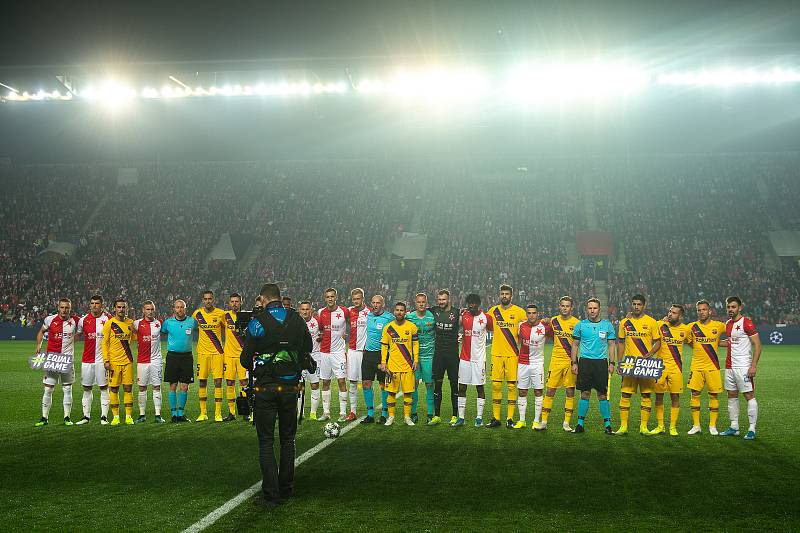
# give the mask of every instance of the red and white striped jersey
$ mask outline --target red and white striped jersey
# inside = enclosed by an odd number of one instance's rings
[[[729,341],[726,363],[726,368],[749,368],[752,363],[752,346],[750,338],[758,335],[757,329],[751,318],[742,316],[739,320],[735,321],[729,319],[726,323],[726,331]]]
[[[320,353],[320,342],[318,339],[319,329],[319,323],[317,317],[313,316],[306,322],[309,332],[312,339],[312,353]]]
[[[64,320],[57,314],[50,315],[45,318],[42,330],[47,332],[48,336],[47,343],[47,352],[74,355],[74,337],[80,332],[79,325],[80,318],[74,315]]]
[[[518,333],[521,346],[518,357],[518,364],[531,365],[531,359],[535,363],[544,362],[544,348],[546,337],[553,334],[549,325],[541,322],[531,325],[527,321],[520,323]]]
[[[370,311],[370,307],[364,306],[360,311],[355,307],[348,308],[350,315],[349,349],[352,350],[363,351],[366,340],[366,331],[367,317]]]
[[[473,316],[469,311],[466,310],[461,313],[461,324],[463,331],[460,359],[467,361],[480,362],[485,362],[486,356],[486,342],[488,331],[493,331],[493,322],[491,318],[481,310],[478,314]]]
[[[103,363],[102,346],[103,327],[107,320],[111,318],[110,314],[103,312],[100,316],[96,317],[90,313],[88,313],[79,319],[79,329],[83,334],[84,343],[82,359],[82,363]]]
[[[346,345],[344,339],[350,318],[350,313],[348,309],[342,306],[338,306],[332,312],[326,307],[322,308],[318,313],[317,319],[320,328],[323,332],[323,336],[320,345],[320,352],[329,354],[334,353],[336,354],[345,353]]]
[[[139,319],[135,321],[133,326],[137,336],[138,358],[137,363],[156,363],[160,364],[162,355],[161,350],[161,334],[162,324],[160,320],[156,319],[149,321],[145,319]]]

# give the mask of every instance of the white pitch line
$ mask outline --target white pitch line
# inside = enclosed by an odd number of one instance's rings
[[[184,530],[183,533],[196,533],[204,530],[242,503],[257,493],[261,487],[261,481],[246,489],[201,519]],[[325,439],[295,459],[295,468],[338,440],[338,439]],[[360,424],[360,418],[341,428],[340,437],[355,427]],[[378,410],[382,407],[377,405],[374,409]]]

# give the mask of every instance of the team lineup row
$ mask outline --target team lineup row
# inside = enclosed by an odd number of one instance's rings
[[[669,434],[678,435],[679,398],[683,390],[682,347],[688,343],[693,351],[688,387],[691,391],[692,435],[700,432],[700,392],[708,390],[709,432],[714,436],[723,381],[718,349],[727,347],[724,382],[732,424],[721,435],[738,435],[739,393],[746,398],[749,427],[745,439],[754,439],[758,408],[754,393],[754,376],[762,348],[753,322],[742,314],[742,301],[735,296],[727,299],[728,323],[713,320],[709,303],[697,302],[698,321],[682,324],[684,308],[673,304],[660,322],[645,314],[646,302],[642,295],[632,297],[630,311],[616,330],[608,320],[600,319],[600,303],[594,298],[586,302],[586,320],[573,317],[573,300],[566,295],[559,301],[559,314],[551,318],[540,318],[535,303],[522,308],[512,303],[513,289],[505,284],[500,288],[499,303],[484,312],[478,294],[468,295],[465,310],[452,307],[448,290],[439,290],[432,308],[425,294],[416,294],[413,311],[400,301],[388,312],[383,297],[375,294],[367,307],[362,289],[351,290],[352,307],[340,306],[335,288],[324,291],[326,305],[316,313],[308,301],[297,304],[312,337],[317,371],[302,375],[311,399],[310,419],[330,420],[331,381],[336,380],[339,391],[339,421],[356,421],[359,384],[368,410],[361,423],[394,423],[396,395],[403,390],[403,419],[408,426],[418,424],[418,383],[426,386],[427,424],[441,424],[442,383],[446,374],[451,386],[452,427],[464,426],[467,386],[478,389],[476,426],[500,427],[504,383],[506,388],[506,427],[519,429],[527,427],[527,397],[532,388],[534,400],[533,429],[546,431],[556,389],[566,389],[563,430],[583,433],[592,388],[596,391],[606,434],[626,435],[632,394],[641,393],[640,433],[650,435],[665,433],[664,396],[669,392],[671,401]],[[200,409],[197,421],[207,420],[207,383],[210,373],[214,380],[215,421],[235,420],[236,380],[243,389],[248,377],[239,360],[243,341],[234,325],[243,300],[237,293],[230,296],[228,312],[216,307],[213,291],[203,292],[203,306],[188,316],[182,299],[173,304],[173,316],[161,322],[155,315],[155,305],[149,301],[142,306],[143,317],[135,322],[127,317],[127,301],[115,300],[113,317],[103,311],[102,297],[92,297],[89,312],[82,317],[72,315],[70,301],[60,300],[58,313],[47,317],[37,340],[37,352],[47,335],[47,352],[72,353],[75,336],[84,335],[81,375],[83,390],[83,417],[77,424],[89,423],[94,385],[101,387],[101,423],[107,423],[108,407],[112,410],[114,425],[121,423],[119,390],[122,386],[125,423],[132,423],[133,356],[131,342],[136,341],[140,415],[136,422],[144,421],[148,385],[152,387],[157,422],[161,422],[161,335],[166,333],[168,348],[163,380],[170,384],[169,401],[173,422],[187,421],[185,408],[189,385],[197,371]],[[658,380],[623,376],[619,406],[620,428],[613,432],[607,392],[612,374],[625,356],[661,358],[665,369]],[[72,375],[45,373],[41,426],[47,423],[54,385],[61,381],[64,391],[65,422],[70,424]],[[491,349],[492,418],[484,425],[487,338],[493,333]],[[547,337],[554,339],[547,377],[544,372],[544,347]],[[382,397],[382,413],[376,417],[373,381],[378,382]],[[576,388],[581,391],[575,429],[571,428]],[[648,429],[654,391],[657,425]],[[194,331],[198,331],[196,366],[191,352]],[[229,414],[222,416],[223,378]],[[321,399],[323,415],[317,416]]]

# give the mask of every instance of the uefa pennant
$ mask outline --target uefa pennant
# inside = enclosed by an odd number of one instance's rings
[[[620,364],[621,375],[641,379],[660,379],[664,369],[664,364],[662,359],[655,357],[651,357],[647,358],[643,357],[626,356]]]

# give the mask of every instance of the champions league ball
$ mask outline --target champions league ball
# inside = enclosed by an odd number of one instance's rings
[[[337,438],[340,434],[340,426],[336,423],[330,422],[325,425],[323,429],[323,433],[326,438]]]

